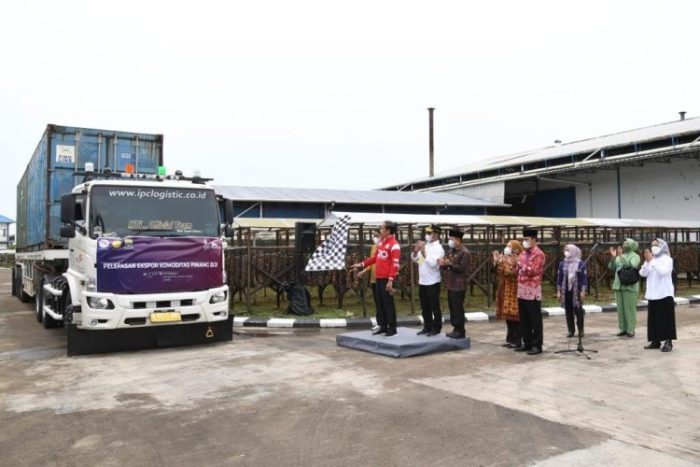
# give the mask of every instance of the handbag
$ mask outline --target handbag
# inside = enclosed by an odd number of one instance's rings
[[[618,277],[621,285],[633,285],[640,281],[640,275],[638,269],[634,268],[629,264],[624,266],[617,271]]]

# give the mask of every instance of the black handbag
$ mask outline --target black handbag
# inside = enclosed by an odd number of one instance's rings
[[[633,285],[640,281],[640,275],[638,270],[630,265],[627,266],[624,266],[617,271],[618,277],[621,285]]]

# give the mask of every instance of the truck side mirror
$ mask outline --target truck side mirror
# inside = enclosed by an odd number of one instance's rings
[[[60,236],[64,238],[74,238],[75,236],[76,230],[74,226],[72,225],[62,225],[60,229]]]
[[[61,222],[68,224],[73,224],[75,220],[76,210],[76,199],[75,195],[71,194],[61,196]]]
[[[230,225],[226,225],[224,232],[224,236],[227,238],[232,238],[234,235],[234,228]]]
[[[233,211],[233,201],[229,199],[225,199],[224,202],[224,212],[225,222],[227,225],[232,223],[233,221],[234,216]]]

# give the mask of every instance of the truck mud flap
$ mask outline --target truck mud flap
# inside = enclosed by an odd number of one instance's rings
[[[67,329],[67,356],[137,350],[155,348],[205,344],[214,342],[231,341],[233,337],[233,315],[229,315],[227,320],[218,322],[155,326],[112,330],[87,330],[79,329],[74,325],[69,325]]]

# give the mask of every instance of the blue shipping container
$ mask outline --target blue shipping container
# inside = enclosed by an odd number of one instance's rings
[[[129,163],[136,173],[155,174],[163,161],[163,136],[159,135],[48,125],[17,187],[16,251],[30,251],[64,246],[66,242],[59,236],[60,226],[60,200],[62,195],[70,193],[73,187],[82,182],[83,178],[79,173],[84,171],[85,163],[91,162],[96,170],[110,169],[115,172],[124,172]]]

